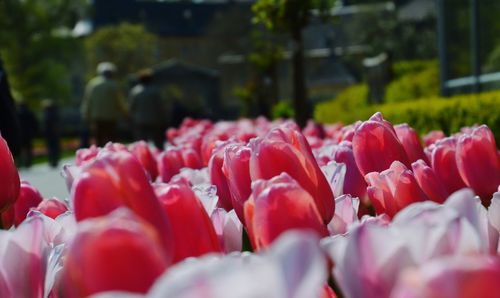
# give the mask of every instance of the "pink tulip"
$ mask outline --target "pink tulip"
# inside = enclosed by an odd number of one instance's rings
[[[249,197],[251,193],[251,182],[249,165],[251,156],[251,150],[249,147],[242,145],[228,145],[225,150],[222,170],[226,178],[231,198],[232,205],[240,221],[244,223],[244,214],[243,207],[245,202]]]
[[[271,131],[263,138],[254,139],[250,144],[252,155],[250,159],[250,175],[253,181],[260,179],[270,179],[284,172],[298,182],[300,186],[312,196],[316,205],[317,209],[320,213],[324,223],[327,224],[333,216],[335,208],[333,194],[330,186],[324,175],[318,165],[305,138],[298,130],[286,125],[283,125]]]
[[[399,280],[398,284],[390,298],[472,298],[478,297],[491,298],[498,297],[500,290],[500,260],[498,257],[486,256],[468,256],[466,257],[450,257],[436,260],[428,263],[417,269],[410,269],[404,272]]]
[[[427,200],[428,198],[419,186],[412,172],[407,169],[405,165],[398,161],[394,161],[388,169],[379,173],[377,172],[372,172],[366,175],[365,177],[368,184],[367,193],[378,215],[384,213],[392,217],[399,211],[412,203]]]
[[[170,240],[174,247],[174,262],[178,262],[188,257],[196,257],[213,252],[222,252],[218,240],[218,239],[211,221],[203,206],[189,186],[184,183],[173,183],[169,184],[163,184],[157,185],[155,190],[161,205],[171,224],[172,228],[172,238]]]
[[[102,151],[95,161],[84,166],[82,172],[74,182],[71,192],[74,204],[74,210],[77,221],[81,221],[88,218],[103,216],[122,206],[128,207],[137,215],[152,225],[157,231],[164,245],[166,255],[171,255],[172,245],[170,241],[171,234],[170,225],[150,184],[144,170],[138,161],[133,155],[126,151],[114,152]]]
[[[145,141],[140,141],[135,143],[130,146],[130,151],[139,161],[143,167],[149,175],[152,181],[155,181],[158,174],[158,167],[156,159],[148,145]]]
[[[169,148],[160,154],[158,158],[158,164],[159,174],[161,178],[161,181],[166,183],[170,182],[171,178],[180,172],[180,170],[184,167],[184,163],[181,150],[177,148]]]
[[[425,146],[429,146],[437,141],[446,137],[446,136],[443,131],[439,130],[433,130],[423,137],[424,142]]]
[[[86,148],[78,149],[76,152],[75,160],[75,164],[76,166],[80,166],[84,163],[92,160],[96,157],[99,152],[100,149],[94,145],[93,144],[90,148]]]
[[[59,199],[55,198],[49,198],[51,199],[46,199],[40,202],[38,206],[37,207],[32,210],[34,210],[38,211],[47,216],[53,219],[55,219],[60,215],[68,211],[68,207],[62,202]]]
[[[6,141],[0,136],[0,202],[0,212],[3,212],[16,202],[19,194],[20,182],[18,173],[16,168],[14,162],[12,155],[9,149]]]
[[[233,209],[232,203],[231,194],[229,189],[228,180],[224,174],[223,170],[224,154],[225,148],[231,143],[227,142],[222,142],[224,143],[219,143],[217,147],[213,151],[212,157],[210,159],[208,166],[210,178],[211,183],[217,187],[217,194],[219,198],[218,205],[228,211]]]
[[[500,183],[500,160],[492,131],[485,125],[482,126],[475,128],[469,133],[463,134],[459,139],[457,144],[456,153],[457,166],[460,174],[464,182],[486,201],[490,199],[492,194],[497,190]]]
[[[387,121],[383,119],[380,113],[375,113],[369,120],[364,122],[356,128],[352,143],[354,156],[359,169],[363,176],[371,172],[380,172],[390,167],[393,162],[397,160],[409,167],[410,163],[404,149],[399,140],[391,124]]]
[[[420,139],[414,129],[407,124],[400,124],[395,126],[394,126],[397,136],[403,147],[408,157],[410,162],[414,162],[420,159],[425,160],[423,161],[428,162],[423,150]]]
[[[458,171],[456,156],[456,152],[457,140],[451,136],[438,141],[433,146],[429,147],[431,156],[431,163],[435,173],[443,183],[450,194],[466,186]]]
[[[245,202],[244,209],[246,226],[254,248],[259,249],[269,246],[276,238],[287,230],[296,229],[306,229],[311,230],[322,236],[326,236],[328,233],[325,226],[323,225],[321,216],[311,195],[306,191],[291,177],[287,173],[284,173],[269,180],[261,180],[254,182],[252,194],[249,200]]]
[[[38,205],[43,199],[41,195],[37,189],[26,181],[21,181],[20,188],[19,196],[14,206],[10,207],[14,209],[14,225],[17,226],[26,219],[26,217],[31,208],[37,207]]]
[[[80,223],[79,229],[68,250],[64,266],[63,278],[61,284],[63,288],[64,297],[86,297],[93,294],[105,291],[116,290],[128,291],[136,293],[146,293],[154,282],[169,266],[169,261],[164,254],[160,236],[153,227],[136,217],[125,209],[121,209],[101,218],[91,219]]]
[[[352,143],[348,141],[342,141],[338,146],[335,151],[333,158],[336,162],[340,163],[344,163],[346,166],[346,171],[343,188],[343,192],[359,198],[363,200],[366,195],[366,191],[367,185],[364,179],[359,170],[355,160],[352,145]]]
[[[442,182],[439,179],[432,168],[427,165],[423,160],[417,160],[416,162],[412,163],[412,167],[415,178],[423,191],[429,198],[429,199],[438,203],[443,203],[449,195],[449,194]]]

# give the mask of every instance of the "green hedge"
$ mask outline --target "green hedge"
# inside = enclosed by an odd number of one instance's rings
[[[492,130],[499,145],[500,143],[500,91],[492,91],[479,94],[465,95],[461,95],[448,98],[436,97],[431,97],[408,102],[392,103],[354,108],[350,105],[346,110],[341,103],[349,99],[343,99],[340,102],[338,97],[334,100],[317,105],[315,111],[315,119],[320,122],[327,123],[341,122],[344,123],[351,123],[357,120],[365,120],[377,111],[382,112],[385,118],[394,123],[408,123],[418,131],[423,134],[435,129],[440,129],[449,134],[457,131],[464,126],[470,126],[476,124],[487,124]],[[360,86],[351,87],[352,95],[357,96],[352,90],[361,90]],[[353,102],[360,102],[359,97],[352,97]]]

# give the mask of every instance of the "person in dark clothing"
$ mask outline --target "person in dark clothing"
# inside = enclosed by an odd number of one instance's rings
[[[135,140],[152,140],[158,149],[163,150],[165,139],[165,130],[170,119],[170,108],[168,102],[163,99],[160,89],[153,84],[153,76],[151,70],[144,70],[139,75],[139,84],[134,87],[130,92],[129,96],[130,106],[130,115],[133,122]]]
[[[18,109],[18,116],[20,127],[20,162],[21,166],[29,167],[32,165],[33,149],[33,140],[36,135],[38,131],[38,122],[34,114],[30,109],[26,102],[21,102]]]
[[[44,100],[43,105],[43,112],[44,134],[45,139],[48,152],[48,157],[50,166],[57,167],[59,161],[60,155],[60,146],[59,123],[59,117],[58,108],[56,104],[51,100]]]
[[[19,124],[17,118],[15,106],[13,98],[11,94],[6,72],[3,66],[2,61],[0,57],[0,133],[6,141],[8,145],[10,150],[14,156],[18,155],[20,146],[19,131]]]

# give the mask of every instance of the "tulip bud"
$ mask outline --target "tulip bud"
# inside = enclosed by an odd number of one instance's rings
[[[335,207],[333,194],[330,185],[319,167],[305,138],[299,131],[287,125],[283,125],[267,133],[265,137],[252,140],[250,144],[252,155],[250,159],[250,175],[253,181],[260,179],[270,179],[284,172],[297,181],[302,188],[308,192],[313,198],[317,208],[325,224],[329,223],[333,216]]]
[[[338,163],[342,163],[346,165],[346,172],[345,176],[344,183],[343,193],[352,195],[353,197],[357,197],[361,199],[365,199],[367,185],[364,179],[359,170],[355,160],[352,145],[352,143],[347,141],[342,141],[338,146],[335,151],[333,159]]]
[[[51,199],[46,199],[40,202],[39,204],[34,210],[38,211],[47,216],[53,219],[55,219],[60,215],[68,211],[68,207],[63,202],[56,198],[49,198]]]
[[[406,124],[401,124],[394,126],[397,136],[403,147],[408,157],[410,162],[414,162],[420,159],[425,160],[423,161],[428,162],[423,150],[420,140],[415,130],[405,123]]]
[[[217,194],[219,198],[218,205],[228,211],[229,211],[233,208],[231,200],[231,196],[228,184],[228,180],[224,174],[222,169],[224,160],[224,151],[226,147],[231,143],[225,142],[223,143],[219,143],[217,147],[214,150],[209,162],[208,166],[210,178],[211,183],[217,187]]]
[[[224,158],[222,170],[226,178],[231,196],[232,205],[241,222],[244,222],[244,214],[243,207],[245,202],[249,197],[251,193],[251,182],[249,165],[251,156],[251,149],[243,145],[228,145],[224,153]]]
[[[470,133],[466,133],[461,136],[458,141],[456,151],[456,155],[457,165],[460,175],[465,183],[470,187],[480,196],[485,200],[490,200],[492,195],[497,189],[500,184],[500,159],[498,155],[495,141],[492,131],[485,125],[473,129]]]
[[[166,183],[170,182],[171,178],[180,172],[184,165],[182,154],[180,149],[174,148],[169,148],[160,154],[158,161],[159,173],[162,182]]]
[[[466,186],[458,171],[456,155],[456,148],[457,140],[451,136],[438,141],[432,146],[431,157],[431,163],[435,173],[443,183],[447,189],[448,193],[452,193]]]
[[[96,293],[107,291],[127,291],[137,293],[146,293],[154,282],[169,266],[169,261],[165,256],[159,235],[152,226],[136,217],[125,209],[120,209],[104,217],[84,221],[80,223],[78,231],[67,252],[61,286],[65,289],[64,297],[86,297]]]
[[[445,138],[446,136],[443,131],[439,130],[434,130],[430,132],[423,137],[424,143],[426,147],[431,145],[432,144],[433,144],[439,140]]]
[[[392,163],[397,160],[405,165],[410,166],[407,156],[403,147],[399,141],[392,125],[381,117],[380,113],[376,113],[369,120],[364,122],[356,128],[352,143],[354,156],[359,169],[363,176],[371,172],[379,172],[389,168]]]
[[[391,217],[392,217],[399,211],[405,207],[415,202],[428,200],[428,198],[419,186],[411,171],[407,169],[405,165],[398,161],[394,161],[388,169],[379,173],[377,172],[372,172],[366,175],[365,178],[368,184],[367,192],[369,198],[374,206],[376,212],[379,214],[385,213]]]
[[[150,223],[157,231],[163,243],[167,255],[171,255],[170,230],[170,225],[147,178],[144,170],[136,158],[131,153],[124,151],[114,152],[102,151],[95,161],[84,166],[81,173],[74,182],[71,192],[74,204],[74,210],[77,221],[81,221],[88,218],[103,216],[122,206],[127,207],[144,220]]]
[[[249,200],[245,202],[244,208],[246,225],[252,244],[257,250],[268,246],[285,231],[293,229],[306,229],[314,231],[320,236],[326,236],[328,233],[312,196],[306,191],[291,177],[287,173],[284,173],[269,180],[261,180],[254,182],[252,194]]]
[[[16,202],[19,193],[20,183],[19,176],[16,168],[14,162],[12,155],[9,149],[6,141],[0,136],[0,202],[0,212],[4,211]]]
[[[448,198],[449,194],[444,185],[439,179],[432,168],[427,165],[424,161],[420,159],[413,163],[412,162],[412,167],[415,178],[423,191],[429,198],[429,199],[438,203],[442,203]]]
[[[182,154],[183,162],[186,168],[195,169],[200,169],[204,166],[203,165],[201,158],[198,152],[194,149],[190,147],[187,147],[182,149]]]
[[[189,257],[196,257],[213,252],[221,252],[220,244],[211,221],[203,206],[189,186],[184,183],[172,183],[170,184],[162,184],[156,185],[155,191],[163,209],[170,221],[172,228],[172,237],[171,242],[174,246],[174,262],[178,262]]]
[[[14,206],[13,205],[14,211],[14,225],[17,226],[26,219],[26,217],[31,208],[37,207],[38,205],[43,199],[41,195],[37,189],[26,181],[22,181],[20,185],[20,189],[19,196]]]
[[[158,174],[158,167],[156,159],[153,154],[148,145],[145,141],[140,141],[135,143],[130,146],[130,151],[138,160],[149,175],[152,181],[155,181]]]

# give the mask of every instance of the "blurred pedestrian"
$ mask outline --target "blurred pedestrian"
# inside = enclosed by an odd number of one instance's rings
[[[119,120],[127,115],[127,107],[123,97],[118,83],[113,79],[116,72],[116,67],[111,62],[103,62],[98,65],[97,70],[98,76],[90,80],[86,87],[83,102],[81,108],[82,117],[90,126],[92,135],[95,137],[97,145],[102,147],[109,141],[117,141],[117,125]]]
[[[130,92],[129,97],[131,118],[133,123],[135,140],[153,141],[156,147],[161,150],[163,148],[165,140],[165,132],[167,124],[171,117],[169,111],[168,102],[163,98],[160,90],[153,82],[152,70],[144,70],[139,75],[139,82]]]
[[[18,110],[18,116],[20,127],[20,165],[25,167],[29,167],[32,165],[33,151],[33,140],[36,136],[38,132],[38,122],[35,115],[26,102],[22,100],[19,105]]]
[[[16,113],[16,110],[13,98],[11,94],[6,72],[3,66],[2,61],[0,57],[0,133],[6,141],[8,145],[10,150],[14,156],[18,156],[20,144],[19,133],[19,125]]]
[[[59,119],[59,114],[57,105],[50,99],[47,99],[42,102],[43,110],[44,135],[48,152],[49,165],[53,167],[57,167],[60,157],[60,142]]]

